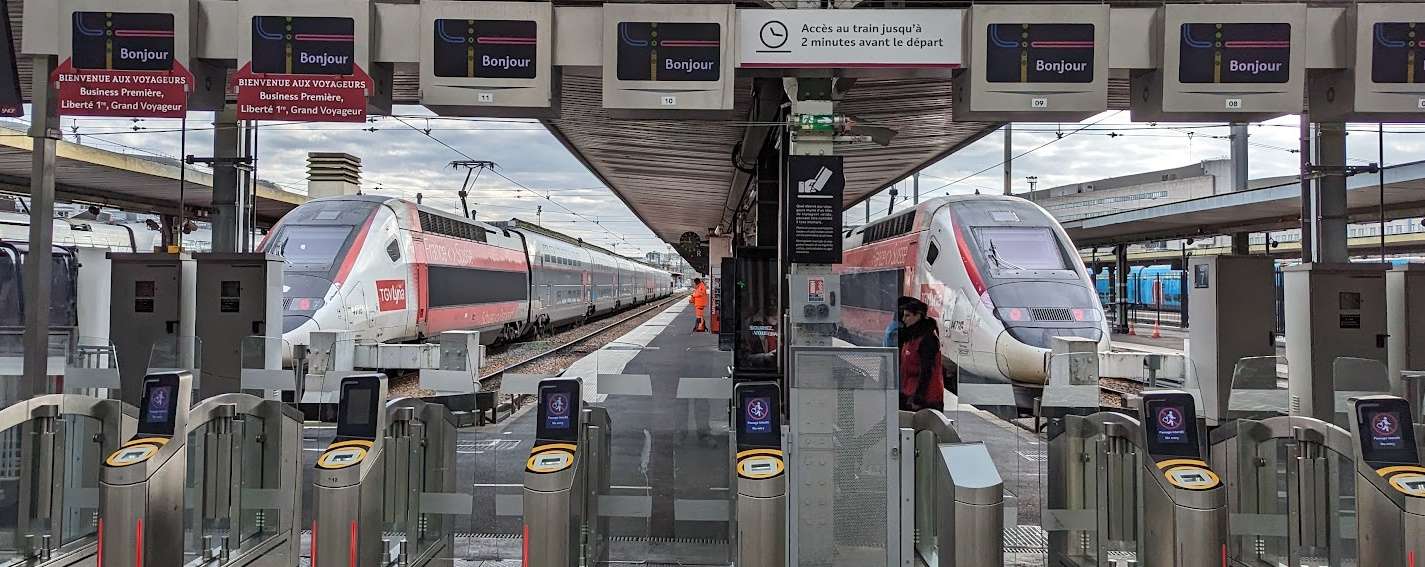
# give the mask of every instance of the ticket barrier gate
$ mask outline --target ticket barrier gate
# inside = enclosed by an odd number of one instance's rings
[[[345,376],[340,383],[335,440],[317,458],[313,493],[314,515],[311,539],[311,564],[317,567],[449,565],[454,559],[453,527],[442,517],[461,507],[441,504],[442,497],[450,496],[456,491],[455,450],[456,419],[445,406],[412,399],[387,400],[387,382],[383,374]],[[468,514],[468,499],[462,510]]]
[[[1425,560],[1425,471],[1416,438],[1415,425],[1409,402],[1399,397],[1378,395],[1350,399],[1351,430],[1355,460],[1355,485],[1357,508],[1359,565],[1417,565]]]
[[[184,553],[184,490],[187,462],[186,425],[192,390],[192,375],[185,371],[149,374],[143,379],[136,433],[106,457],[101,473],[98,531],[98,562],[105,567],[173,566],[182,564]]]
[[[1049,531],[1049,565],[1060,566],[1111,565],[1110,556],[1128,552],[1135,554],[1141,566],[1221,567],[1226,552],[1227,514],[1225,490],[1217,473],[1207,464],[1201,445],[1192,395],[1179,391],[1146,391],[1133,402],[1143,422],[1118,412],[1101,412],[1086,416],[1068,415],[1050,424],[1049,496],[1044,527]]]
[[[119,401],[74,394],[50,394],[22,401],[0,410],[0,447],[4,448],[3,466],[13,471],[14,484],[5,483],[14,509],[13,532],[0,538],[0,566],[55,567],[93,563],[98,550],[98,519],[100,476],[103,460],[117,449],[120,443],[134,434],[137,424],[137,410]]]
[[[1004,563],[1004,484],[984,443],[963,443],[952,423],[941,411],[926,409],[913,413],[900,411],[900,428],[913,430],[914,456],[914,551],[929,567],[998,567]]]
[[[209,398],[189,412],[187,428],[190,460],[189,503],[191,517],[187,557],[189,566],[285,566],[299,563],[302,462],[302,413],[282,402],[236,392]]]
[[[608,561],[607,518],[600,515],[598,505],[600,495],[608,493],[610,479],[610,421],[605,408],[583,406],[580,380],[572,378],[547,378],[540,381],[538,388],[536,439],[526,464],[523,495],[524,531],[524,565],[528,567],[568,567],[593,565]]]
[[[735,517],[736,521],[736,565],[743,567],[780,567],[786,564],[788,530],[787,525],[787,480],[781,434],[781,390],[776,382],[745,382],[734,386],[735,414],[735,447],[734,462],[736,493]]]

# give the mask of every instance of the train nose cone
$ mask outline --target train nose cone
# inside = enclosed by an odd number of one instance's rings
[[[312,328],[308,330],[320,330],[313,319],[308,315],[290,314],[284,314],[283,319],[283,331],[284,335],[293,332],[310,322],[312,323]]]

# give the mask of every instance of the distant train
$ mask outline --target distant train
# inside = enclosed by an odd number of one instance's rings
[[[936,198],[847,234],[842,272],[842,322],[847,340],[859,344],[879,345],[895,312],[897,296],[915,296],[930,305],[930,315],[938,320],[943,359],[947,360],[947,386],[959,382],[1008,382],[1016,384],[1016,405],[1026,410],[1046,380],[1050,340],[1058,335],[1096,340],[1100,350],[1108,350],[1110,337],[1100,302],[1074,246],[1056,220],[1036,204],[1012,196],[966,195]]]
[[[358,340],[393,342],[417,340],[451,330],[480,330],[482,343],[510,341],[550,328],[671,295],[672,285],[669,273],[566,236],[518,221],[495,223],[477,222],[397,198],[374,196],[344,196],[312,200],[287,213],[262,243],[261,250],[285,257],[283,338],[290,344],[307,344],[310,331],[326,329],[352,330]]]
[[[1183,287],[1183,272],[1165,265],[1131,266],[1123,301],[1142,309],[1161,309],[1165,311],[1178,311],[1182,309]],[[1094,278],[1096,291],[1102,303],[1106,305],[1113,303],[1110,299],[1110,289],[1111,281],[1106,270],[1100,270]],[[1276,265],[1275,285],[1278,291],[1277,298],[1281,297],[1281,268],[1296,262],[1277,260]],[[1425,258],[1413,257],[1387,259],[1388,263],[1396,266],[1412,262],[1425,262]],[[1378,260],[1367,258],[1357,260],[1364,262],[1373,262]]]

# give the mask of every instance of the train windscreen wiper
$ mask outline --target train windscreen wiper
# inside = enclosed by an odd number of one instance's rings
[[[1001,259],[994,244],[993,240],[990,240],[989,245],[988,255],[991,260],[997,267],[1015,270],[1022,270],[1025,269],[1012,263]]]

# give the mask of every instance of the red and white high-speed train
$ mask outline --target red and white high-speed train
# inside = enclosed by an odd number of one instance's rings
[[[487,225],[400,199],[376,196],[344,196],[311,200],[285,215],[264,240],[261,250],[284,257],[284,339],[290,344],[308,344],[311,330],[352,330],[360,341],[393,342],[417,340],[451,330],[478,330],[484,343],[514,340],[543,327],[556,326],[670,295],[672,278],[667,273],[566,236],[517,221]]]
[[[1030,201],[1008,196],[968,195],[936,198],[851,232],[846,239],[841,283],[843,298],[842,319],[849,341],[880,346],[900,295],[916,297],[929,304],[929,314],[938,320],[943,356],[953,385],[956,372],[961,382],[1010,382],[1016,385],[1017,406],[1027,408],[1046,380],[1050,340],[1057,335],[1098,340],[1099,350],[1109,350],[1110,336],[1100,302],[1075,248],[1053,216]]]

